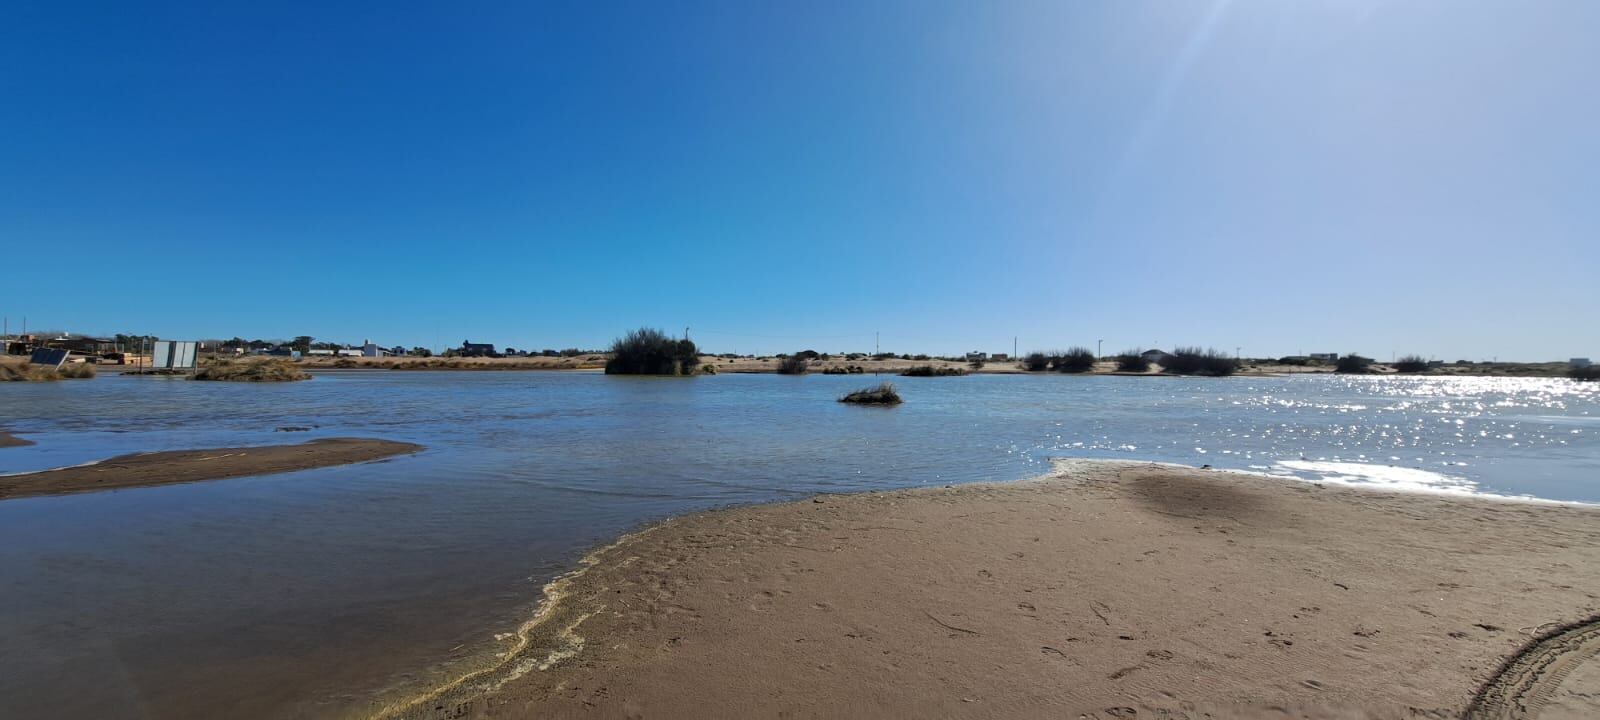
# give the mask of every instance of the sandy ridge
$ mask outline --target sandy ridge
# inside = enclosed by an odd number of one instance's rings
[[[205,449],[133,454],[88,464],[24,474],[0,476],[0,500],[50,495],[70,494],[271,474],[376,460],[421,451],[421,445],[386,440],[357,438],[330,438],[299,444]]]

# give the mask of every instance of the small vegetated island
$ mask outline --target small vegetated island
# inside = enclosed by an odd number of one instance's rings
[[[894,385],[890,383],[883,383],[875,387],[866,388],[849,393],[839,398],[839,402],[848,404],[871,405],[897,405],[903,402]]]
[[[687,376],[695,374],[700,361],[698,350],[695,344],[687,339],[675,339],[658,329],[642,328],[630,332],[614,341],[611,348],[611,356],[605,366],[605,374],[631,375]]]
[[[191,378],[200,381],[262,382],[290,382],[307,380],[312,377],[294,362],[281,358],[264,358],[247,360],[217,360],[208,362],[197,369]]]

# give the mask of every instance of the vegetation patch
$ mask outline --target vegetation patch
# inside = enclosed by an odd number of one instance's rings
[[[825,368],[821,374],[829,375],[865,374],[865,368],[858,365],[848,365],[846,366],[833,366]]]
[[[1091,371],[1094,367],[1097,359],[1094,353],[1088,349],[1081,347],[1075,347],[1053,356],[1051,362],[1051,369],[1057,372],[1068,373],[1081,373]]]
[[[897,405],[903,402],[894,385],[890,383],[884,383],[875,387],[862,389],[850,393],[839,398],[839,402],[843,403],[869,405]]]
[[[1118,372],[1145,373],[1149,371],[1151,364],[1138,350],[1128,350],[1116,356],[1116,364]]]
[[[805,374],[808,370],[809,364],[807,359],[798,355],[782,358],[779,362],[776,371],[779,374],[790,375],[798,375]]]
[[[613,342],[605,369],[605,374],[652,375],[693,375],[699,362],[699,353],[694,343],[686,339],[678,340],[657,329],[643,328],[631,332]]]
[[[923,365],[909,368],[901,372],[900,376],[911,377],[932,377],[963,376],[967,374],[966,370],[956,367],[937,367],[930,365]]]
[[[240,361],[226,360],[214,361],[199,368],[192,376],[194,380],[209,381],[252,382],[288,382],[308,380],[311,376],[305,372],[294,362],[281,358],[267,358]]]
[[[1175,374],[1219,377],[1231,375],[1238,370],[1239,362],[1236,358],[1216,349],[1203,349],[1196,347],[1178,347],[1162,363],[1164,372]]]
[[[1351,353],[1339,357],[1335,364],[1335,370],[1340,373],[1359,374],[1372,372],[1373,360]]]
[[[1568,372],[1568,376],[1574,380],[1589,381],[1600,381],[1600,366],[1589,366],[1587,367],[1577,367],[1571,368]]]
[[[1426,371],[1429,366],[1427,359],[1416,355],[1408,355],[1399,358],[1393,365],[1396,371],[1402,373],[1418,373]]]

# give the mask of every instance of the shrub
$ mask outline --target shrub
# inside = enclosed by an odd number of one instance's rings
[[[1302,356],[1286,356],[1276,360],[1277,364],[1293,366],[1310,366],[1315,362],[1311,358]]]
[[[1051,357],[1042,352],[1032,352],[1023,358],[1020,364],[1023,369],[1036,372],[1048,369],[1051,363]]]
[[[1589,381],[1600,381],[1600,366],[1589,366],[1587,367],[1577,367],[1571,368],[1568,372],[1568,376],[1574,380]]]
[[[933,377],[962,376],[966,374],[966,371],[960,368],[950,367],[937,367],[930,365],[910,367],[899,374],[902,376],[911,377]]]
[[[693,341],[674,339],[658,329],[642,328],[633,331],[614,341],[611,348],[611,357],[605,365],[605,374],[662,375],[692,375],[700,361],[698,351]]]
[[[1336,372],[1343,373],[1366,373],[1371,371],[1372,359],[1360,356],[1353,353],[1340,356],[1335,363]]]
[[[193,380],[212,381],[259,382],[279,382],[298,381],[310,379],[309,375],[293,362],[283,358],[269,358],[265,359],[242,361],[223,360],[210,363],[199,369],[193,375]]]
[[[1417,373],[1422,372],[1428,369],[1428,362],[1425,358],[1415,355],[1408,355],[1400,358],[1395,362],[1393,366],[1398,372],[1405,373]]]
[[[68,363],[63,365],[57,372],[62,378],[71,379],[87,379],[96,377],[96,366],[88,362],[82,363]]]
[[[808,364],[807,360],[797,356],[792,357],[786,357],[781,360],[777,367],[777,374],[794,375],[806,374],[808,368]]]
[[[1092,370],[1096,362],[1096,358],[1093,352],[1086,348],[1080,347],[1075,347],[1052,358],[1051,366],[1056,372],[1071,373],[1082,373]]]
[[[968,363],[969,368],[973,370],[980,370],[984,368],[986,364],[985,360],[975,358]]]
[[[1163,362],[1163,372],[1178,374],[1221,377],[1230,375],[1238,370],[1238,359],[1215,349],[1203,349],[1196,347],[1178,347]]]
[[[0,358],[0,381],[53,381],[61,379],[61,375],[55,369],[31,364],[26,358],[18,357]]]
[[[1137,350],[1128,350],[1116,356],[1117,370],[1123,372],[1146,373],[1150,368],[1150,362]]]
[[[815,360],[820,359],[821,355],[817,351],[811,350],[804,350],[795,354],[794,357],[806,360]]]
[[[854,404],[883,405],[896,405],[904,402],[893,385],[886,382],[876,387],[857,390],[839,398],[839,402]]]

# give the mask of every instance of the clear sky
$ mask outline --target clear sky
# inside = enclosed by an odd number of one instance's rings
[[[600,346],[632,326],[684,329],[710,351],[869,350],[878,331],[886,351],[945,353],[1059,347],[1209,345],[1259,356],[1322,351],[1514,359],[1600,356],[1600,3],[1588,0],[1243,2],[734,2],[10,3],[0,10],[0,307],[11,323],[92,333],[149,332],[168,337],[291,337],[443,347],[468,339],[518,347]]]

